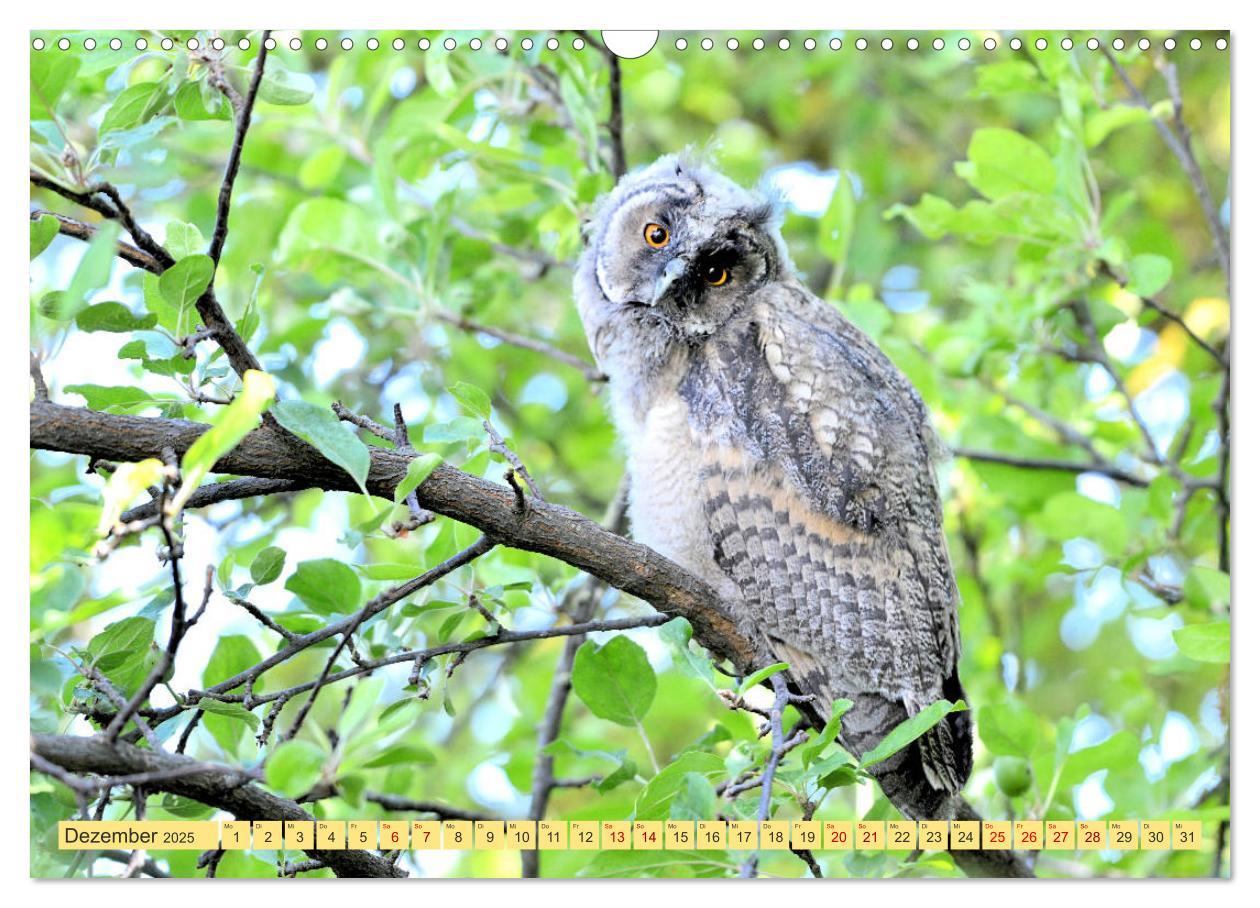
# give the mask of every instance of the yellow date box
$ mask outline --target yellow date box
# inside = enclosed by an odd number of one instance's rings
[[[254,821],[251,823],[252,835],[251,850],[280,850],[283,846],[283,825],[281,821]]]
[[[755,850],[759,847],[758,838],[759,824],[754,821],[729,821],[728,826],[728,847],[737,850]]]
[[[246,821],[223,821],[220,825],[220,847],[224,850],[247,850],[251,847],[250,842],[250,823]]]
[[[596,821],[574,821],[569,824],[569,850],[599,850],[601,846],[600,837],[600,824]]]
[[[1140,848],[1144,850],[1161,851],[1171,849],[1171,821],[1154,821],[1142,821],[1140,831]]]
[[[504,847],[510,850],[531,850],[537,848],[537,822],[532,820],[510,820],[505,823],[505,843]]]
[[[474,848],[473,827],[472,821],[460,820],[444,820],[442,824],[442,850],[470,850]]]
[[[1042,850],[1045,846],[1045,837],[1044,822],[1021,820],[1014,823],[1014,848],[1020,850]]]
[[[855,823],[855,846],[858,850],[867,851],[875,851],[884,850],[886,846],[886,830],[884,821],[861,820]]]
[[[664,846],[664,833],[662,821],[635,821],[633,825],[634,843],[632,847],[636,850],[662,850]]]
[[[346,821],[332,821],[322,820],[316,822],[316,847],[322,850],[346,850]]]
[[[1077,846],[1078,850],[1094,851],[1106,849],[1106,823],[1102,821],[1077,821]]]
[[[1122,821],[1114,820],[1108,822],[1108,831],[1109,847],[1114,850],[1124,851],[1135,850],[1139,849],[1139,827],[1137,821]]]
[[[925,850],[944,850],[948,849],[949,824],[945,821],[919,821],[918,826],[918,835],[919,847]]]
[[[664,824],[664,841],[666,850],[689,850],[696,848],[696,822],[688,820],[667,820]]]
[[[284,849],[303,849],[314,848],[315,834],[315,823],[311,821],[284,821]]]
[[[854,849],[854,821],[846,821],[828,820],[823,822],[823,850],[835,850],[850,851]]]
[[[889,820],[886,825],[886,849],[892,851],[911,851],[917,847],[917,824],[913,821],[903,820],[893,821]]]
[[[696,835],[699,849],[718,850],[725,849],[727,845],[728,824],[724,821],[697,821],[697,828]]]
[[[759,830],[760,838],[759,849],[764,850],[789,850],[790,825],[788,821],[778,820],[761,821]]]
[[[955,820],[950,822],[950,850],[980,850],[980,823],[976,821],[963,821]]]
[[[1053,820],[1045,822],[1045,850],[1076,850],[1076,823],[1072,821]]]
[[[1171,824],[1172,846],[1173,850],[1197,850],[1203,847],[1202,821],[1196,820],[1173,820]]]
[[[982,850],[1006,850],[1012,848],[1012,825],[1010,821],[983,821],[982,826]]]
[[[493,820],[479,820],[474,822],[474,849],[479,850],[502,850],[505,845],[505,825],[503,821]]]
[[[600,825],[601,848],[605,850],[628,850],[632,849],[633,835],[632,824],[628,821],[603,821]]]
[[[791,847],[796,850],[812,850],[821,848],[822,842],[822,825],[820,821],[812,820],[799,820],[791,822]]]

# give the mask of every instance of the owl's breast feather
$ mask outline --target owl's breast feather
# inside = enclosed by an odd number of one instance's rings
[[[629,510],[632,531],[635,539],[698,575],[728,599],[738,597],[737,588],[715,561],[712,536],[707,521],[700,476],[704,465],[703,451],[689,424],[686,403],[675,393],[659,396],[638,418],[627,412],[615,413],[620,433],[626,446],[631,480]]]

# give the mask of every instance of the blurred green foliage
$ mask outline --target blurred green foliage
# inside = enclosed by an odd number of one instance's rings
[[[737,34],[740,50],[701,50],[699,34],[665,34],[647,57],[621,62],[625,146],[631,167],[694,145],[740,182],[768,181],[786,200],[783,231],[804,279],[870,333],[918,386],[950,446],[994,458],[958,457],[942,470],[947,526],[962,596],[963,676],[978,729],[977,766],[967,793],[984,817],[1198,817],[1208,822],[1204,852],[1063,853],[1040,861],[1041,875],[1195,876],[1215,872],[1215,833],[1228,815],[1229,561],[1221,551],[1221,363],[1140,298],[1156,301],[1218,351],[1229,337],[1228,291],[1194,187],[1156,131],[1180,112],[1215,205],[1229,196],[1229,54],[1205,46],[1117,50],[1116,57],[1152,104],[1137,108],[1102,51],[1022,33],[1022,49],[982,50],[987,33],[945,34],[945,50],[855,47],[856,36],[837,32],[805,51],[797,34]],[[487,412],[552,500],[597,516],[617,490],[622,471],[599,384],[568,363],[467,328],[469,322],[534,338],[581,358],[586,347],[568,289],[584,216],[613,181],[608,165],[609,67],[599,51],[512,32],[507,52],[494,50],[495,33],[427,34],[429,49],[392,49],[394,34],[308,33],[298,51],[279,33],[246,146],[216,288],[224,306],[276,382],[278,400],[326,406],[336,400],[383,421],[400,401],[417,448],[498,482],[504,472],[480,425]],[[86,245],[33,220],[30,331],[55,399],[101,410],[208,420],[218,406],[195,403],[188,389],[219,399],[242,389],[212,342],[186,360],[175,342],[197,328],[191,302],[209,278],[205,253],[233,124],[203,54],[209,33],[151,34],[123,32],[69,35],[72,49],[31,51],[31,167],[69,187],[108,178],[180,263],[160,279],[111,258],[112,229]],[[527,808],[541,716],[562,640],[477,652],[450,677],[445,656],[409,685],[402,667],[324,694],[298,740],[257,747],[260,710],[214,706],[188,747],[203,759],[266,767],[266,783],[292,796],[327,778],[340,792],[311,806],[323,818],[387,816],[366,794],[376,791],[516,817]],[[729,687],[677,623],[584,644],[560,738],[548,748],[561,778],[600,775],[600,785],[555,791],[551,818],[753,816],[757,791],[723,802],[713,786],[760,765],[768,746],[747,714],[728,710],[716,691]],[[172,590],[149,537],[94,560],[104,483],[80,458],[38,453],[31,466],[31,728],[87,734],[95,694],[61,654],[81,650],[122,689],[138,684],[165,626]],[[388,529],[406,510],[358,495],[307,493],[222,505],[186,518],[188,576],[214,562],[220,588],[256,603],[289,630],[308,630],[474,541],[475,531],[444,519],[408,533]],[[371,657],[486,631],[470,594],[505,628],[544,626],[581,576],[549,558],[501,548],[366,625],[358,645]],[[815,738],[784,761],[775,795],[775,817],[798,817],[804,800],[824,798],[817,817],[893,816],[851,757]],[[278,639],[219,596],[181,653],[171,688],[205,687],[256,663]],[[743,857],[736,852],[545,853],[543,875],[731,875]],[[64,875],[72,859],[50,845],[56,820],[74,815],[74,799],[58,782],[32,775],[32,874]],[[828,876],[954,875],[947,855],[818,854]],[[518,857],[490,852],[418,861],[432,875],[518,875]],[[329,652],[318,647],[266,674],[259,694],[316,677]],[[274,876],[273,855],[227,853],[219,876]],[[254,54],[224,32],[226,78],[243,91]],[[147,816],[207,816],[199,804],[152,794]],[[32,207],[97,221],[57,195],[32,189]],[[763,855],[763,872],[794,877],[807,871],[794,856]],[[158,852],[176,876],[194,875],[195,853]],[[640,613],[643,605],[607,593],[598,614]],[[1110,475],[1036,467],[1043,460],[1105,466]],[[1173,63],[1183,105],[1175,112],[1164,77]],[[134,809],[120,796],[108,817]]]

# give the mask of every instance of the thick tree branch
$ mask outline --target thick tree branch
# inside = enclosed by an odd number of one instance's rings
[[[294,801],[273,795],[255,784],[249,775],[236,768],[198,761],[161,751],[147,750],[122,742],[109,743],[101,736],[34,735],[30,741],[33,754],[72,773],[87,773],[121,777],[146,776],[146,788],[176,794],[231,813],[240,820],[279,820],[310,821],[314,818]],[[397,877],[406,875],[376,852],[355,850],[327,851],[311,849],[306,852],[312,859],[322,861],[341,877]]]
[[[534,502],[524,514],[518,510],[513,491],[441,464],[417,490],[420,506],[475,527],[502,544],[555,557],[645,600],[664,613],[688,618],[698,642],[744,669],[761,662],[753,644],[742,637],[709,585],[648,548],[602,529],[597,523],[569,509],[545,502]],[[128,463],[159,455],[165,446],[181,456],[207,428],[204,423],[110,414],[36,401],[31,404],[30,444],[33,448],[85,454],[93,458]],[[356,491],[354,480],[307,444],[272,426],[264,425],[250,434],[214,467],[217,472],[247,476],[304,481],[328,490]],[[367,486],[370,493],[392,501],[393,490],[404,475],[410,458],[397,452],[374,447]]]

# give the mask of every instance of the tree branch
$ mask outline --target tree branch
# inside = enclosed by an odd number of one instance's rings
[[[955,448],[952,453],[956,457],[981,462],[992,463],[1027,469],[1046,470],[1076,473],[1097,473],[1138,488],[1149,487],[1149,481],[1118,467],[1107,464],[1069,461],[1044,458],[1027,458],[1013,455],[962,448]]]
[[[53,217],[58,223],[58,233],[89,243],[96,235],[98,228],[93,225],[53,212],[42,209],[33,209],[30,213],[31,221],[46,216]],[[160,262],[144,251],[123,241],[118,241],[117,255],[134,266],[155,274],[160,274],[163,268]]]
[[[689,619],[698,642],[744,669],[763,662],[754,644],[741,636],[712,587],[654,551],[601,528],[597,523],[569,509],[545,502],[536,502],[522,515],[511,489],[475,477],[441,464],[417,490],[420,506],[470,525],[503,544],[557,558],[652,604],[660,611]],[[33,400],[30,409],[30,444],[33,448],[83,454],[98,459],[130,463],[159,455],[168,446],[179,456],[209,428],[204,424],[178,420],[110,414]],[[357,491],[355,480],[302,441],[266,424],[250,434],[215,466],[216,472],[273,479],[301,480],[328,490]],[[369,492],[390,501],[411,457],[396,452],[372,447],[372,463],[367,482]]]
[[[294,801],[273,795],[255,784],[248,774],[231,767],[197,761],[183,756],[139,748],[121,741],[111,744],[99,735],[90,737],[41,734],[31,737],[32,754],[73,773],[88,773],[122,777],[147,776],[146,788],[176,794],[231,813],[240,820],[279,820],[310,821],[315,819]],[[376,852],[354,850],[326,851],[311,848],[305,853],[331,867],[338,877],[397,877],[406,875]]]
[[[208,253],[217,267],[221,256],[228,234],[228,221],[235,181],[239,172],[244,143],[263,76],[267,52],[267,40],[271,31],[264,30],[258,46],[251,82],[237,113],[234,139],[219,192],[215,224]]]
[[[1152,115],[1152,122],[1166,145],[1170,149],[1187,176],[1204,215],[1216,254],[1226,285],[1227,293],[1232,296],[1231,285],[1230,243],[1215,203],[1191,147],[1191,137],[1183,119],[1180,91],[1174,64],[1164,63],[1160,70],[1167,86],[1173,105],[1173,129],[1160,118]],[[1134,103],[1150,112],[1152,107],[1144,94],[1133,81],[1107,44],[1103,42],[1102,49],[1112,68],[1123,83]]]

